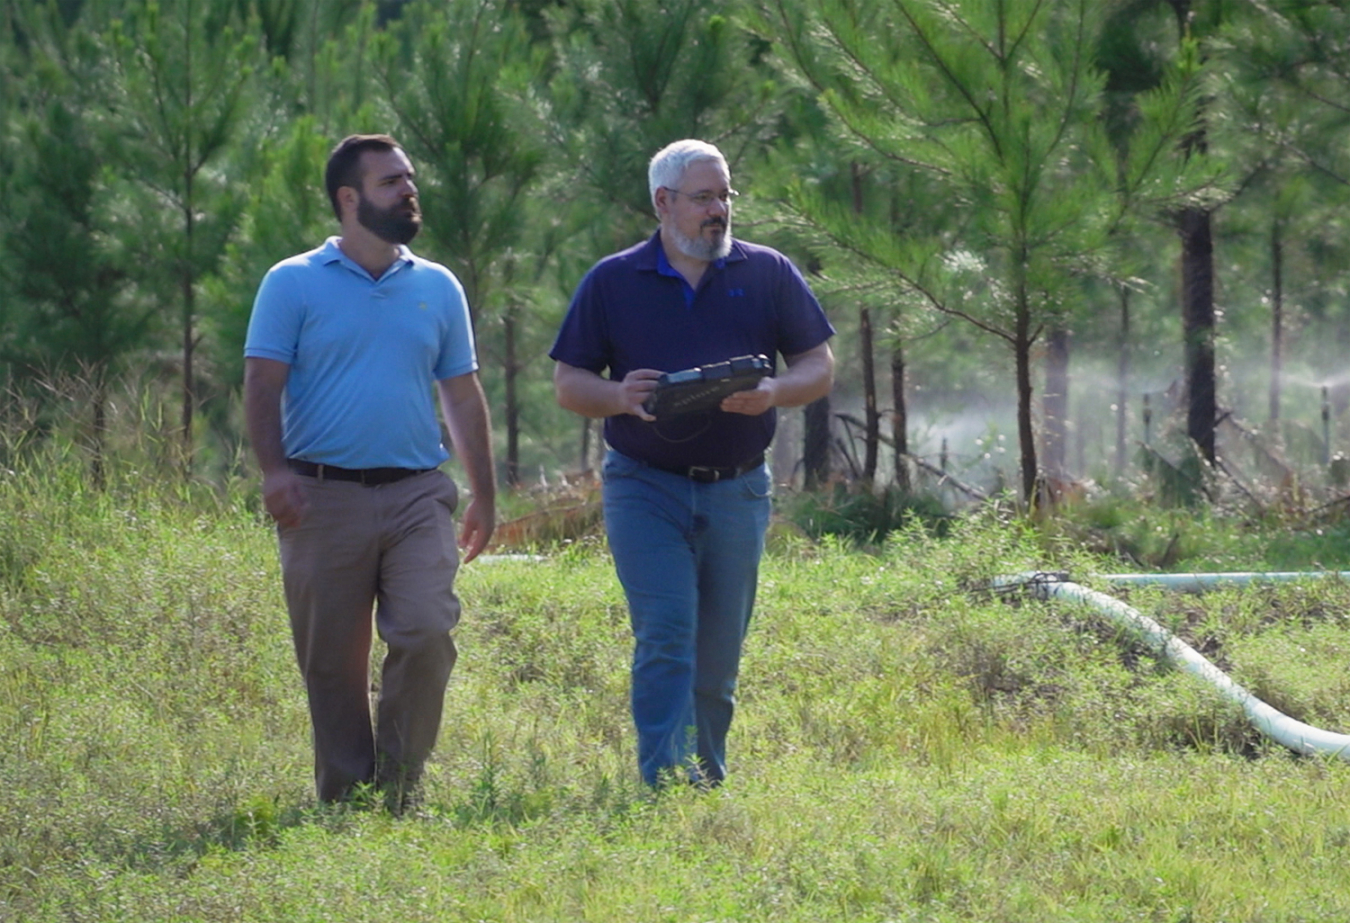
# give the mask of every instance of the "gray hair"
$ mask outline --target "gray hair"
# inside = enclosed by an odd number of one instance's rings
[[[658,188],[674,189],[681,181],[687,168],[694,163],[705,161],[716,161],[727,167],[726,159],[717,147],[706,142],[694,139],[685,139],[673,142],[656,153],[649,162],[649,189],[653,205]]]

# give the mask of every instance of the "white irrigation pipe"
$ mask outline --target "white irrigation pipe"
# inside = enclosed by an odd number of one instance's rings
[[[1157,653],[1176,663],[1184,670],[1210,683],[1227,699],[1240,706],[1254,727],[1265,736],[1296,752],[1307,755],[1327,755],[1350,761],[1350,736],[1320,729],[1295,720],[1275,709],[1232,680],[1207,659],[1152,619],[1114,598],[1066,580],[1060,575],[1048,573],[1034,573],[996,578],[992,583],[997,590],[1022,589],[1041,599],[1062,598],[1087,605],[1116,622],[1137,630]],[[1267,575],[1176,575],[1183,577],[1272,577]]]
[[[1333,572],[1256,572],[1172,574],[1125,574],[1103,575],[1101,579],[1113,585],[1124,586],[1154,585],[1178,591],[1198,593],[1225,586],[1243,586],[1326,579],[1350,580],[1350,572],[1345,571]]]

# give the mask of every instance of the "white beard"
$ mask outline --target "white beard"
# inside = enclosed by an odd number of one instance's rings
[[[718,242],[711,242],[699,237],[687,237],[672,225],[669,228],[674,245],[686,257],[707,262],[711,262],[726,257],[730,252],[733,243],[729,220]]]

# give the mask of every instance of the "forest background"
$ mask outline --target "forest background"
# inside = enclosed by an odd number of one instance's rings
[[[780,479],[953,489],[966,498],[1008,485],[1025,500],[1073,493],[1090,481],[1160,491],[1189,472],[1193,492],[1344,484],[1339,448],[1350,396],[1344,356],[1350,343],[1350,8],[1337,0],[915,0],[517,0],[0,0],[0,381],[6,461],[56,440],[78,452],[99,482],[122,457],[221,485],[249,475],[241,423],[242,340],[257,283],[269,266],[335,232],[320,176],[328,149],[350,131],[388,131],[403,141],[418,168],[426,223],[417,251],[452,267],[469,293],[505,484],[531,485],[594,466],[598,431],[555,406],[547,351],[576,283],[595,259],[642,239],[655,227],[644,178],[647,158],[670,139],[704,137],[726,151],[738,190],[735,233],[785,249],[805,270],[836,326],[840,373],[832,398],[787,417],[774,456]]]
[[[1350,565],[1345,518],[1350,164],[1350,16],[1345,2],[1214,0],[696,0],[359,2],[355,0],[0,0],[0,740],[0,920],[352,920],[1195,921],[1294,923],[1346,918],[1350,823],[1344,760],[1295,758],[1259,736],[1245,717],[1105,619],[987,590],[1005,574],[1062,572],[1105,589],[1114,570],[1339,570]],[[470,292],[504,483],[521,485],[501,508],[530,508],[542,483],[595,465],[599,432],[555,407],[546,352],[576,283],[595,260],[652,232],[644,167],[653,150],[683,135],[714,140],[732,160],[737,234],[784,248],[805,269],[838,329],[839,383],[829,401],[787,415],[775,451],[780,479],[839,485],[782,502],[932,493],[953,504],[1005,487],[1022,501],[1120,490],[1088,513],[1116,522],[1018,519],[1005,501],[892,532],[862,522],[862,547],[777,524],[770,535],[742,688],[733,780],[716,794],[645,792],[633,771],[627,612],[599,535],[583,533],[464,569],[457,672],[423,810],[408,820],[312,804],[307,715],[240,419],[241,343],[257,282],[271,264],[334,233],[320,177],[331,144],[350,131],[391,131],[416,162],[427,223],[416,249],[451,266]],[[1188,596],[1136,590],[1128,598],[1267,702],[1319,728],[1350,728],[1348,583],[1337,578]],[[1210,516],[1184,503],[1237,500],[1243,516]]]

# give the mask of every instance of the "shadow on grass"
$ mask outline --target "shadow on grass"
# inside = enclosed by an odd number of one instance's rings
[[[588,791],[508,783],[496,766],[487,765],[473,784],[452,799],[423,798],[405,811],[392,812],[381,793],[371,788],[340,804],[322,804],[307,800],[285,801],[280,797],[257,796],[195,824],[162,827],[158,832],[125,839],[115,834],[91,844],[94,851],[135,871],[158,873],[186,872],[203,857],[221,851],[242,853],[282,848],[286,831],[313,825],[335,835],[347,832],[363,818],[381,816],[397,822],[430,822],[461,830],[516,826],[558,811],[582,813],[617,822],[650,805],[650,791],[605,777],[597,778]]]
[[[379,806],[373,799],[356,800],[350,803],[330,805],[304,801],[284,803],[280,797],[269,798],[260,795],[232,808],[225,809],[210,818],[191,825],[164,827],[155,835],[143,836],[119,846],[110,843],[107,858],[119,858],[132,870],[162,872],[177,866],[190,866],[206,855],[220,851],[239,852],[279,848],[285,830],[316,824],[337,833],[350,826],[360,814],[370,813]]]

